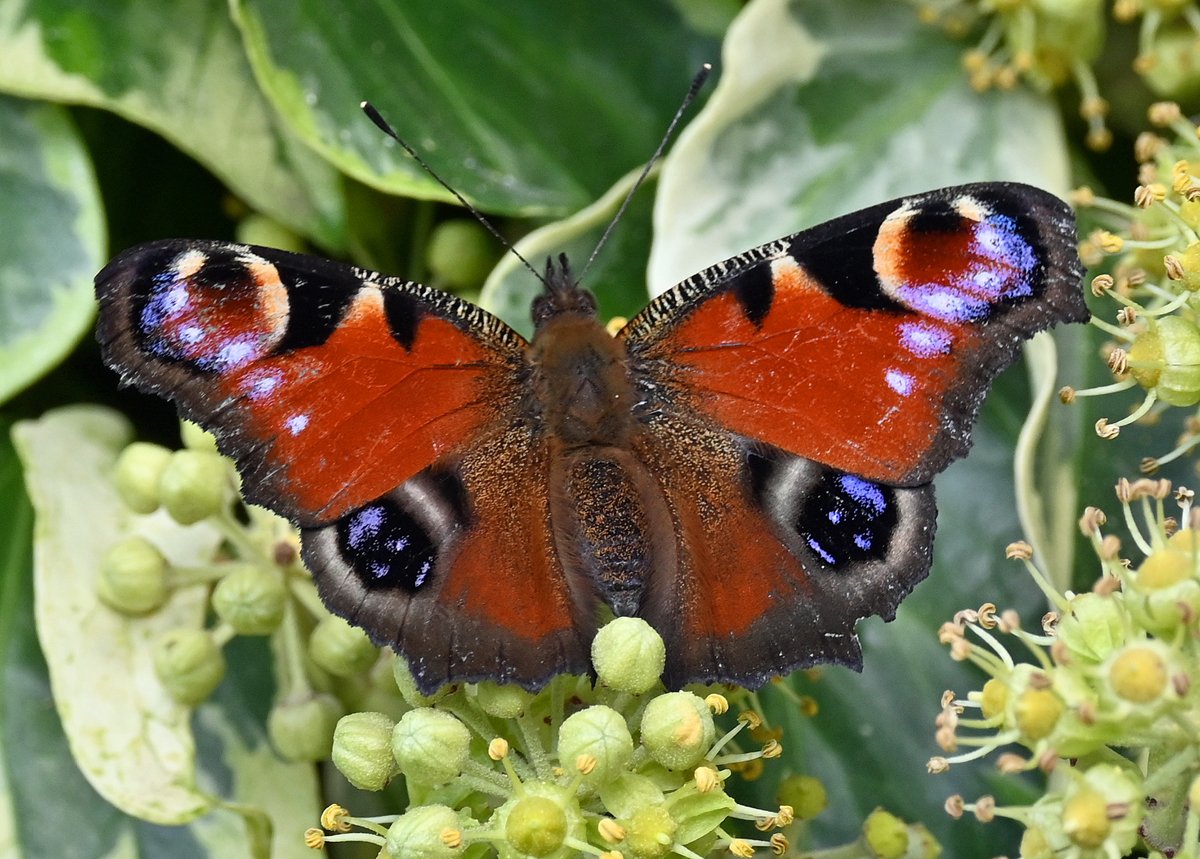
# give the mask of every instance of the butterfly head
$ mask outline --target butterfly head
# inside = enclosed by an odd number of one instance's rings
[[[593,295],[579,285],[572,272],[566,254],[560,254],[557,265],[552,258],[548,258],[544,280],[545,290],[533,300],[531,311],[535,329],[541,329],[547,321],[559,315],[571,313],[587,316],[595,316],[597,312],[597,304]]]

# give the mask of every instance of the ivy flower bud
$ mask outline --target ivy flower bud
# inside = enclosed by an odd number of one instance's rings
[[[232,497],[232,487],[226,460],[217,454],[186,449],[173,452],[163,471],[159,483],[160,501],[173,519],[183,525],[193,524],[218,513],[228,504]]]
[[[980,695],[981,711],[985,719],[990,719],[1004,713],[1008,703],[1009,693],[1007,685],[1001,679],[992,677],[984,685]]]
[[[825,787],[819,779],[806,775],[794,775],[783,780],[776,795],[780,804],[792,807],[795,819],[806,820],[813,818],[828,806],[828,797]]]
[[[1168,661],[1158,647],[1147,641],[1129,647],[1115,657],[1109,666],[1108,677],[1112,690],[1120,699],[1138,704],[1146,704],[1157,700],[1168,690]]]
[[[1124,643],[1126,625],[1124,612],[1119,602],[1110,596],[1103,596],[1087,591],[1072,598],[1057,628],[1057,637],[1066,647],[1072,659],[1091,666],[1098,665],[1106,659],[1112,651]]]
[[[435,278],[453,289],[477,289],[482,285],[498,257],[494,239],[477,221],[464,218],[442,221],[432,232],[426,250],[426,262]]]
[[[1144,806],[1141,786],[1135,782],[1126,769],[1113,764],[1095,764],[1070,785],[1065,794],[1062,809],[1062,831],[1076,844],[1086,849],[1096,849],[1098,855],[1127,856],[1137,841]]]
[[[315,762],[329,759],[332,751],[334,733],[337,723],[345,714],[345,709],[338,699],[329,694],[308,692],[299,697],[286,699],[276,704],[270,711],[267,721],[268,734],[274,747],[285,760],[296,762]]]
[[[905,855],[909,846],[909,835],[908,828],[904,821],[878,807],[868,817],[864,824],[863,833],[868,845],[875,855],[883,859],[899,859]]]
[[[690,770],[701,761],[715,740],[715,728],[710,711],[703,700],[690,692],[676,692],[657,696],[647,705],[641,724],[642,741],[654,759],[670,770]]]
[[[510,684],[501,685],[491,681],[483,681],[476,686],[476,702],[484,713],[495,718],[507,719],[516,717],[525,711],[532,697],[529,692],[518,686]]]
[[[166,576],[167,563],[161,552],[152,544],[140,536],[131,536],[117,543],[102,557],[96,587],[99,598],[112,608],[125,614],[135,615],[148,613],[160,607],[168,596]]]
[[[386,842],[386,855],[391,859],[456,859],[464,854],[468,845],[460,839],[455,847],[449,845],[455,841],[443,837],[443,832],[459,830],[461,825],[457,812],[444,805],[420,805],[403,814],[393,822],[388,831]]]
[[[159,445],[143,442],[134,442],[122,450],[115,465],[113,477],[114,486],[125,505],[135,513],[146,514],[154,512],[159,506],[159,482],[171,456],[171,451]]]
[[[332,753],[333,763],[354,786],[364,790],[376,791],[384,788],[398,771],[398,766],[390,748],[394,723],[385,714],[374,712],[355,712],[340,718],[334,733]]]
[[[467,727],[450,713],[428,708],[419,708],[406,712],[391,733],[391,750],[403,773],[411,783],[432,786],[443,784],[458,776],[468,756],[471,736]]]
[[[429,696],[422,695],[418,688],[414,678],[403,656],[397,653],[392,660],[392,670],[393,678],[402,698],[411,707],[430,707],[450,694],[452,686],[448,685],[444,686]]]
[[[499,855],[505,859],[567,859],[578,855],[578,851],[568,843],[568,839],[581,843],[586,837],[586,823],[577,801],[562,788],[542,782],[526,782],[522,793],[510,799],[498,809],[492,821],[506,838],[499,846]]]
[[[1200,402],[1200,329],[1192,321],[1172,315],[1159,318],[1154,326],[1138,334],[1129,348],[1130,371],[1136,381],[1144,388],[1155,391],[1159,399],[1170,405],[1189,406]]]
[[[560,761],[575,761],[580,755],[589,754],[595,758],[596,766],[585,778],[585,782],[591,785],[597,785],[611,780],[626,770],[632,760],[634,744],[624,718],[618,712],[607,706],[596,705],[573,714],[564,721],[560,730],[558,748]]]
[[[653,688],[661,676],[665,663],[665,645],[660,635],[643,619],[631,617],[618,617],[599,630],[592,643],[592,661],[600,682],[611,688],[633,694],[642,694]]]
[[[219,453],[216,438],[213,434],[196,423],[188,420],[180,420],[180,436],[185,449],[213,453]],[[246,242],[256,244],[264,244],[261,242]]]
[[[636,859],[662,859],[672,852],[677,825],[665,808],[658,806],[647,806],[639,809],[630,817],[625,844]]]
[[[1017,727],[1028,741],[1035,742],[1047,736],[1053,731],[1065,709],[1065,705],[1056,693],[1049,689],[1026,688],[1018,697],[1014,706],[1014,716]]]
[[[212,603],[214,611],[240,635],[267,635],[274,631],[282,621],[287,599],[287,590],[278,571],[267,569],[257,564],[241,564],[225,576],[214,589]]]
[[[363,630],[352,626],[342,618],[332,615],[325,618],[314,628],[309,641],[310,656],[317,665],[335,676],[349,677],[361,674],[369,669],[378,657],[378,650]]]
[[[220,682],[225,672],[225,661],[222,653],[209,631],[183,628],[169,631],[159,638],[154,647],[154,663],[156,674],[172,698],[185,706],[195,706],[207,698]]]

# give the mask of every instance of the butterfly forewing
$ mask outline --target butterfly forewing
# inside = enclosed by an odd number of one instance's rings
[[[328,523],[385,494],[439,458],[467,448],[482,426],[513,408],[525,341],[494,317],[448,294],[378,274],[282,251],[217,242],[169,241],[140,246],[119,256],[96,278],[102,317],[98,334],[106,359],[129,382],[175,401],[182,413],[216,434],[223,450],[238,460],[248,498],[308,527]]]
[[[646,366],[671,405],[686,405],[732,431],[868,479],[903,485],[921,485],[967,450],[969,432],[991,379],[1014,359],[1021,343],[1035,332],[1060,322],[1085,321],[1088,315],[1078,285],[1082,272],[1076,253],[1074,219],[1065,203],[1044,192],[1024,185],[990,183],[945,189],[872,207],[753,250],[693,276],[651,303],[623,332],[635,365]]]

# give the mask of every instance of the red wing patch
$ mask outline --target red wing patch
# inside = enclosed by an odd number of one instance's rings
[[[1014,359],[1022,340],[1055,322],[1087,319],[1077,283],[1082,272],[1064,233],[1074,231],[1068,208],[1054,197],[1025,187],[990,184],[941,191],[865,210],[762,248],[698,274],[655,301],[623,331],[632,355],[665,379],[662,409],[684,404],[732,431],[871,480],[904,485],[922,484],[967,450],[969,432],[991,379]]]
[[[524,340],[476,307],[437,291],[367,273],[283,252],[211,243],[177,242],[144,246],[116,259],[97,279],[104,321],[99,335],[108,360],[137,385],[173,398],[187,416],[215,432],[224,449],[239,461],[249,497],[308,527],[328,522],[383,495],[439,458],[462,448],[515,397]]]

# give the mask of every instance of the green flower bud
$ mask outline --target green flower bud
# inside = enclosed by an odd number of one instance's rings
[[[1192,556],[1185,552],[1169,548],[1164,548],[1154,552],[1144,560],[1137,572],[1136,584],[1139,590],[1151,591],[1169,587],[1187,579],[1191,576],[1194,565]]]
[[[1023,735],[1030,741],[1035,742],[1047,736],[1053,731],[1066,707],[1059,696],[1049,689],[1026,688],[1015,702],[1014,715],[1017,726]]]
[[[1023,859],[1054,859],[1054,849],[1040,826],[1029,826],[1024,832],[1020,844],[1019,856]]]
[[[173,699],[186,706],[195,706],[207,698],[220,682],[225,672],[225,662],[222,652],[208,631],[192,629],[175,629],[166,633],[157,640],[154,650],[154,663],[156,674]]]
[[[1071,657],[1090,666],[1098,665],[1105,660],[1112,651],[1124,642],[1126,625],[1124,612],[1120,603],[1112,597],[1088,592],[1073,597],[1058,626],[1057,635],[1067,648]]]
[[[303,254],[307,249],[303,238],[270,217],[257,213],[251,213],[238,222],[235,235],[237,241],[246,244],[268,247]]]
[[[456,811],[444,805],[423,805],[414,808],[399,817],[390,827],[387,834],[386,855],[391,859],[456,859],[464,854],[467,844],[452,834],[461,832],[461,824]]]
[[[1128,768],[1106,763],[1093,765],[1083,775],[1082,779],[1074,780],[1065,792],[1062,815],[1062,829],[1071,840],[1082,847],[1093,845],[1103,851],[1102,855],[1127,856],[1138,841],[1138,833],[1145,809],[1143,790]]]
[[[610,781],[599,786],[598,793],[605,808],[616,818],[630,819],[639,808],[662,805],[664,798],[663,792],[651,778],[643,775],[625,772]]]
[[[872,852],[881,859],[899,859],[905,855],[909,846],[909,835],[908,828],[904,821],[878,807],[868,817],[864,824],[863,834]]]
[[[122,450],[115,465],[113,477],[114,485],[124,504],[135,513],[146,514],[154,512],[159,507],[159,482],[171,456],[171,451],[159,445],[142,442],[134,442]]]
[[[497,845],[500,859],[567,859],[578,855],[578,850],[566,843],[568,838],[582,842],[586,837],[586,825],[577,801],[563,789],[555,785],[541,782],[526,782],[520,794],[510,799],[498,809],[492,822],[506,837]]]
[[[180,436],[184,447],[190,450],[211,453],[219,453],[216,437],[210,432],[194,422],[186,420],[180,420]]]
[[[1197,43],[1195,31],[1188,27],[1175,30],[1165,29],[1159,31],[1155,38],[1151,55],[1156,61],[1140,72],[1142,78],[1158,98],[1190,103],[1200,92],[1200,47]]]
[[[378,657],[378,650],[363,630],[352,626],[340,617],[330,615],[323,620],[314,628],[309,641],[310,656],[317,665],[335,676],[348,677],[361,674],[369,669]]]
[[[471,289],[481,287],[498,257],[493,237],[477,221],[463,218],[445,221],[437,225],[432,232],[426,251],[426,262],[434,277],[454,289]]]
[[[1007,706],[1009,689],[1006,684],[998,678],[992,677],[984,684],[980,700],[982,716],[987,719],[1003,714]]]
[[[162,474],[159,486],[161,503],[174,520],[183,525],[193,524],[218,513],[224,509],[232,497],[232,489],[227,463],[222,457],[216,454],[184,449],[173,453]]]
[[[521,687],[509,684],[500,685],[490,681],[483,681],[476,686],[476,703],[483,712],[492,717],[504,719],[515,718],[523,713],[533,697]]]
[[[267,635],[274,631],[282,621],[286,605],[287,591],[279,572],[254,564],[241,564],[225,576],[217,585],[213,592],[212,603],[215,612],[240,635]]]
[[[677,770],[689,769],[700,763],[715,740],[715,726],[706,702],[690,692],[677,692],[661,695],[650,701],[643,715],[641,726],[642,741],[654,759],[669,769]]]
[[[595,758],[596,766],[585,777],[585,782],[593,786],[612,780],[626,770],[632,759],[634,747],[633,741],[624,718],[618,712],[607,706],[595,705],[573,714],[564,721],[560,730],[558,747],[560,763],[571,774],[574,766],[581,755],[589,755]]]
[[[414,678],[403,656],[397,653],[392,660],[392,673],[397,687],[404,701],[411,707],[428,707],[432,706],[449,695],[452,687],[448,685],[442,687],[429,696],[423,695],[418,689]]]
[[[518,800],[509,813],[505,825],[505,834],[509,842],[519,853],[535,857],[547,857],[563,847],[567,832],[567,816],[562,807],[551,799],[538,796],[529,796]]]
[[[592,643],[592,661],[600,682],[611,688],[635,694],[645,693],[657,684],[665,666],[665,645],[660,635],[643,619],[631,617],[618,617],[599,630]]]
[[[625,843],[635,859],[662,859],[672,852],[677,825],[665,808],[658,806],[647,806],[638,809],[629,819],[629,824],[626,828],[627,834]]]
[[[1175,584],[1151,591],[1127,595],[1126,602],[1135,623],[1150,633],[1162,639],[1173,639],[1176,632],[1200,611],[1200,582],[1190,577]]]
[[[792,807],[795,818],[799,820],[807,820],[813,818],[828,806],[827,792],[820,780],[814,777],[805,775],[795,775],[784,779],[779,788],[777,798],[780,804]]]
[[[1098,792],[1084,790],[1064,801],[1063,810],[1063,831],[1073,842],[1081,847],[1093,849],[1101,847],[1108,836],[1111,826],[1107,814],[1107,802]]]
[[[1132,646],[1116,656],[1109,668],[1109,682],[1117,696],[1127,701],[1142,704],[1158,700],[1168,689],[1168,662],[1156,648],[1144,644]]]
[[[393,755],[407,779],[412,783],[431,786],[443,784],[458,776],[468,756],[471,736],[466,726],[452,714],[428,708],[418,708],[405,713],[392,731],[391,746]]]
[[[131,536],[117,543],[102,558],[96,586],[100,599],[112,608],[122,613],[134,615],[147,613],[156,609],[164,603],[168,595],[166,575],[167,563],[161,552],[152,544],[140,536]]]
[[[339,720],[334,733],[332,759],[335,765],[355,787],[365,790],[375,791],[383,789],[400,770],[391,750],[391,739],[394,723],[384,714],[372,712],[357,712],[348,714]]]
[[[307,693],[300,697],[286,699],[276,704],[269,713],[267,722],[268,734],[275,748],[284,759],[296,762],[305,761],[316,762],[330,759],[332,750],[334,733],[337,723],[345,714],[345,709],[336,697],[323,693]]]
[[[1146,389],[1155,391],[1159,399],[1170,405],[1189,406],[1200,402],[1200,329],[1192,322],[1179,316],[1169,315],[1158,319],[1154,326],[1137,335],[1129,349],[1130,371],[1136,381]]]

